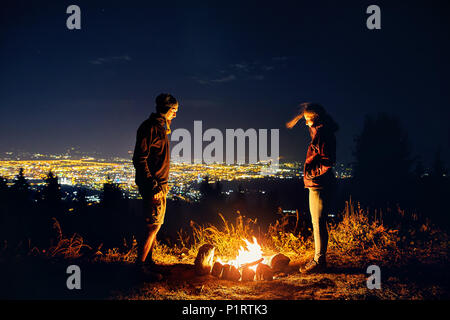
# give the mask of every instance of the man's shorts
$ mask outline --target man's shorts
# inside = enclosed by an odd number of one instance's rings
[[[143,187],[139,187],[139,191],[143,199],[143,213],[145,220],[147,224],[163,224],[166,210],[166,200],[169,189],[167,184],[162,185],[163,193],[162,197],[157,200],[153,200],[154,193],[150,189]]]

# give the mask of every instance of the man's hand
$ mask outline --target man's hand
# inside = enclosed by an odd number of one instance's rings
[[[155,180],[153,180],[153,189],[152,187],[153,195],[153,199],[158,200],[162,198],[164,194],[163,189],[159,183]]]
[[[153,195],[153,199],[158,200],[163,197],[163,190],[162,186],[157,182],[159,181],[152,179],[154,180],[149,181],[149,182],[151,185],[150,189],[151,188]]]
[[[159,191],[158,193],[154,194],[153,198],[156,200],[160,200],[158,199],[162,198],[163,195],[163,191]]]

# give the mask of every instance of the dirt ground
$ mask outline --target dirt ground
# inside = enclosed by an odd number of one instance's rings
[[[448,268],[444,266],[428,265],[412,265],[406,268],[396,268],[380,266],[382,274],[382,284],[380,290],[368,290],[367,283],[366,265],[362,268],[340,265],[335,261],[325,273],[312,275],[303,275],[298,272],[298,267],[306,261],[295,261],[290,263],[290,269],[287,273],[277,275],[273,281],[259,281],[237,282],[225,280],[220,280],[210,275],[206,276],[196,276],[192,265],[186,264],[179,264],[160,266],[159,270],[164,276],[163,281],[153,282],[144,282],[126,292],[112,292],[111,299],[151,299],[162,300],[167,299],[224,300],[228,299],[235,300],[363,300],[402,300],[419,299],[448,299],[449,279],[447,273]]]
[[[0,268],[0,299],[51,299],[164,300],[315,300],[432,300],[450,299],[449,288],[448,265],[426,265],[418,263],[402,267],[385,266],[381,265],[381,290],[368,290],[366,283],[367,279],[366,266],[340,265],[338,260],[329,261],[330,268],[325,273],[313,275],[303,275],[298,272],[298,266],[306,261],[292,261],[288,273],[278,275],[271,281],[236,282],[218,279],[212,276],[196,276],[191,263],[180,263],[159,265],[159,270],[165,277],[160,281],[150,281],[137,274],[135,265],[124,263],[95,263],[84,261],[51,261],[31,257],[17,261],[2,261]],[[78,264],[82,271],[82,290],[68,290],[66,286],[67,275],[66,270],[70,264]]]

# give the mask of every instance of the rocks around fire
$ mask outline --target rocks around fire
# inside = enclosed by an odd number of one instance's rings
[[[273,277],[274,273],[271,267],[265,264],[261,263],[259,264],[258,265],[256,271],[256,279],[259,280],[264,280],[269,281],[273,280]]]
[[[225,280],[238,281],[241,277],[241,275],[238,269],[234,266],[227,264],[226,263],[223,267],[223,271],[222,274],[221,279]]]
[[[259,280],[270,281],[274,279],[274,273],[278,274],[287,272],[289,266],[290,260],[288,257],[280,253],[273,256],[270,260],[269,265],[262,263],[263,259],[262,258],[253,262],[242,265],[238,268],[230,264],[223,264],[218,261],[214,262],[215,247],[210,244],[204,244],[199,250],[194,263],[194,270],[196,275],[204,276],[205,275],[211,275],[220,279],[234,281],[250,281]],[[256,271],[251,268],[257,264]]]
[[[249,268],[251,267],[246,267],[242,269],[242,281],[254,281],[256,273],[256,272],[251,269]]]
[[[211,273],[214,276],[218,278],[220,278],[222,276],[223,268],[223,264],[217,261],[216,261],[213,266]]]
[[[286,256],[280,253],[278,253],[271,258],[270,263],[270,267],[272,268],[273,272],[287,272],[289,267],[290,260],[291,259]]]
[[[213,266],[213,263],[215,247],[213,245],[209,244],[205,244],[200,247],[200,248],[194,263],[196,275],[206,275],[210,273]]]

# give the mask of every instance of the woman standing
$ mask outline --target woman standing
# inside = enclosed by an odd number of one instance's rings
[[[338,129],[336,122],[332,119],[321,105],[310,103],[303,103],[300,110],[296,116],[285,125],[289,129],[293,128],[300,119],[304,117],[311,137],[311,141],[308,148],[304,168],[304,187],[309,189],[309,205],[313,227],[315,254],[313,259],[304,266],[299,268],[301,273],[310,273],[323,271],[326,267],[326,255],[328,239],[327,222],[326,222],[332,194],[334,193],[335,185],[335,176],[332,168],[336,160],[336,140],[335,133]]]

